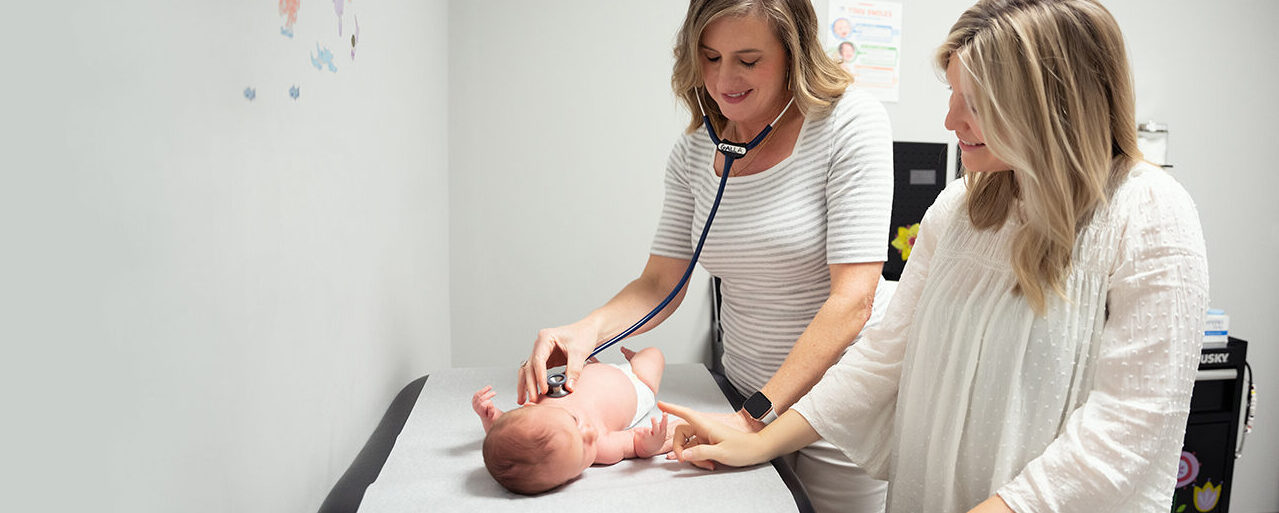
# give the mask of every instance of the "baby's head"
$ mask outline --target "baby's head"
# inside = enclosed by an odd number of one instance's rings
[[[564,408],[547,405],[531,404],[504,414],[495,421],[488,432],[483,445],[483,455],[488,472],[504,487],[514,493],[535,494],[552,489],[571,480],[592,464],[596,456],[596,441],[598,434],[595,428]]]

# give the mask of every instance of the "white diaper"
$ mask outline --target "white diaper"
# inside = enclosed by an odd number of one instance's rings
[[[621,364],[609,364],[621,370],[630,380],[636,392],[637,401],[636,412],[629,427],[633,427],[642,421],[647,420],[650,412],[656,405],[656,400],[655,395],[649,387],[635,375],[629,362]]]

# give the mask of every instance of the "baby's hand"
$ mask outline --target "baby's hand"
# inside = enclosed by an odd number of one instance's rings
[[[636,457],[645,458],[669,452],[672,446],[671,432],[668,428],[668,415],[663,413],[660,420],[656,417],[650,418],[651,426],[642,426],[634,429],[634,445]]]
[[[485,431],[487,432],[493,424],[503,412],[492,403],[492,398],[496,395],[491,386],[487,386],[475,393],[472,399],[472,405],[473,409],[481,419]]]

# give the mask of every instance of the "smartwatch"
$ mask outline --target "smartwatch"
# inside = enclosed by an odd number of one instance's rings
[[[757,391],[747,399],[743,405],[743,409],[752,417],[757,420],[767,425],[777,418],[771,400],[760,391]]]

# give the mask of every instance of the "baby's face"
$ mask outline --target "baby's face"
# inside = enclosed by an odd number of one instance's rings
[[[567,409],[549,405],[537,405],[535,420],[544,423],[550,429],[561,433],[565,436],[558,436],[547,448],[546,462],[543,471],[556,477],[559,482],[565,482],[579,475],[594,462],[596,457],[598,432],[594,427]]]

